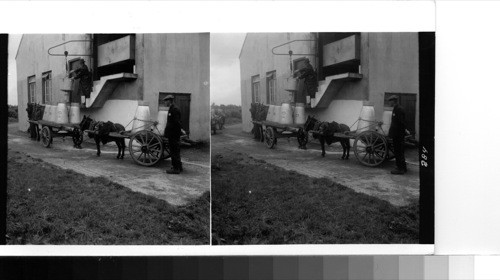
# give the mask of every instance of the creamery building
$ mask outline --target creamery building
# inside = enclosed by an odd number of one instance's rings
[[[139,101],[146,101],[149,105],[152,120],[156,120],[159,106],[166,95],[171,94],[175,96],[175,102],[181,110],[183,129],[187,131],[191,139],[208,141],[210,136],[209,117],[210,37],[208,33],[180,34],[26,34],[22,37],[16,57],[19,112],[19,130],[26,130],[28,126],[26,109],[27,103],[50,104],[66,101],[82,103],[81,116],[90,114],[93,119],[120,123],[130,130]],[[92,74],[92,91],[89,98],[82,100],[78,93],[78,79],[73,84],[69,96],[62,91],[63,81],[69,71],[76,69],[80,66],[82,58]]]
[[[306,103],[306,115],[313,115],[319,120],[340,122],[352,127],[351,130],[356,130],[355,124],[364,105],[375,107],[375,120],[382,120],[384,110],[388,110],[388,98],[393,95],[397,95],[406,112],[406,123],[408,130],[418,138],[419,132],[419,56],[418,33],[354,33],[251,33],[247,34],[240,53],[241,96],[242,106],[243,130],[248,132],[252,129],[251,116],[249,110],[251,103],[256,102],[271,105],[280,105],[284,103]],[[302,67],[307,57],[317,74],[318,87],[314,98],[308,98],[304,88],[304,81],[300,80],[295,91],[287,91],[287,81],[294,71]]]

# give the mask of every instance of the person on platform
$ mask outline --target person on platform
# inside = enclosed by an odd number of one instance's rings
[[[81,96],[82,103],[85,104],[85,99],[90,98],[90,94],[92,90],[92,76],[88,68],[85,63],[85,59],[80,59],[81,63],[80,67],[74,70],[70,71],[70,77],[73,79],[79,79],[79,85],[78,96]]]
[[[183,171],[180,153],[180,139],[182,131],[181,126],[181,113],[178,107],[173,103],[174,97],[173,95],[168,95],[162,100],[165,100],[168,107],[169,107],[167,120],[167,124],[165,128],[164,135],[167,138],[171,156],[172,168],[166,171],[166,173],[171,174],[179,174]]]
[[[389,131],[389,138],[392,138],[393,142],[394,151],[396,162],[396,169],[391,171],[392,174],[403,174],[407,172],[407,168],[404,153],[404,141],[406,132],[405,127],[405,113],[403,109],[399,104],[397,95],[392,95],[389,99],[390,104],[393,108],[391,124]]]
[[[305,60],[305,65],[299,69],[294,71],[294,77],[296,77],[299,79],[304,79],[304,83],[307,96],[311,98],[315,98],[315,95],[317,91],[318,84],[317,79],[317,75],[313,67],[310,63],[310,61],[307,57]]]

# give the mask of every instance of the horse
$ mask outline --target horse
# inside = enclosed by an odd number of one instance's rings
[[[97,156],[100,156],[101,153],[100,148],[100,142],[104,145],[109,142],[114,141],[118,148],[118,152],[117,159],[124,159],[125,143],[125,139],[122,137],[113,137],[108,134],[114,132],[119,133],[125,131],[124,126],[118,123],[95,121],[88,116],[84,116],[80,124],[80,130],[91,130],[94,132],[89,133],[89,137],[94,139],[96,144],[97,150]]]
[[[304,130],[307,132],[312,130],[320,133],[313,133],[313,136],[315,139],[319,139],[321,145],[322,151],[322,157],[326,156],[325,155],[325,141],[329,145],[336,142],[340,142],[342,146],[343,150],[343,154],[341,159],[349,160],[350,145],[350,141],[348,138],[338,137],[334,136],[334,133],[343,133],[351,131],[348,126],[344,124],[340,124],[334,121],[330,122],[321,122],[309,115],[304,126]]]

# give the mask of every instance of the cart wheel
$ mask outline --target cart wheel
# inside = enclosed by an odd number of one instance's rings
[[[297,139],[300,147],[301,147],[305,148],[307,143],[308,143],[308,134],[309,133],[305,132],[302,128],[298,130],[297,135]]]
[[[52,137],[52,133],[51,129],[47,126],[44,126],[42,129],[41,134],[42,145],[47,148],[49,148],[51,144],[53,139]]]
[[[388,146],[386,138],[382,135],[374,131],[366,131],[361,133],[355,138],[354,145],[354,152],[357,159],[364,165],[372,167],[379,165],[386,160],[387,155],[388,151]]]
[[[265,133],[262,126],[260,126],[258,127],[259,131],[259,137],[260,135],[259,140],[260,142],[264,142],[265,140]]]
[[[83,131],[82,133],[79,129],[75,129],[73,132],[72,139],[75,146],[76,147],[81,147],[81,145],[83,142]]]
[[[131,156],[136,163],[140,165],[147,166],[153,166],[161,160],[163,156],[163,142],[161,137],[150,131],[144,130],[136,133],[131,136],[129,143],[129,152]]]
[[[265,136],[264,134],[265,140],[265,142],[268,148],[272,149],[276,145],[277,141],[275,134],[274,128],[270,127],[267,127],[265,131]]]

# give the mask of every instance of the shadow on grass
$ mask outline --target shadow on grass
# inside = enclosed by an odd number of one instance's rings
[[[183,206],[173,206],[164,201],[142,194],[134,192],[120,185],[101,177],[97,178],[88,177],[70,170],[65,170],[19,153],[9,154],[8,165],[7,203],[7,244],[97,244],[101,245],[114,244],[209,244],[209,223],[210,195],[207,191],[199,198]]]
[[[212,244],[357,244],[418,243],[419,217],[418,200],[405,207],[396,207],[385,201],[363,194],[357,193],[350,189],[325,179],[315,179],[259,161],[248,164],[248,156],[239,154],[216,159],[220,169],[212,170]]]

